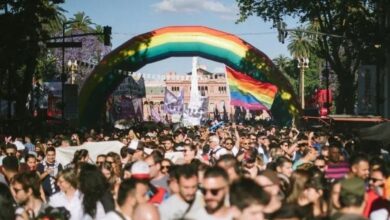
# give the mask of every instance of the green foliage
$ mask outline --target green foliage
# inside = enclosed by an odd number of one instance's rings
[[[285,76],[293,87],[295,93],[298,94],[299,84],[299,74],[298,63],[296,59],[291,59],[282,55],[280,55],[273,59],[273,61],[275,64]],[[314,56],[310,57],[309,67],[305,71],[305,96],[310,96],[314,93],[315,89],[322,87],[320,83],[320,76],[322,63],[320,59]]]
[[[0,7],[5,9],[3,14],[0,14],[0,24],[2,28],[2,33],[0,37],[0,92],[1,98],[9,98],[16,101],[16,112],[21,116],[26,114],[25,104],[27,99],[27,95],[31,91],[32,85],[32,78],[35,73],[38,62],[38,58],[44,54],[45,45],[44,42],[50,35],[50,27],[55,28],[54,21],[59,18],[57,13],[59,8],[52,1],[46,0],[25,0],[13,1],[9,0],[0,2]]]
[[[286,17],[293,17],[299,20],[303,24],[310,24],[311,29],[325,34],[326,35],[313,34],[312,37],[316,45],[313,52],[319,58],[326,59],[337,76],[339,81],[338,96],[336,100],[337,113],[353,113],[355,101],[356,87],[356,83],[355,78],[360,65],[369,57],[373,55],[374,48],[373,45],[379,41],[388,41],[390,40],[385,37],[379,39],[373,36],[380,36],[381,28],[378,21],[378,14],[381,13],[382,9],[390,6],[390,1],[362,0],[338,0],[334,1],[324,0],[317,1],[307,0],[294,1],[276,0],[272,1],[262,0],[237,0],[238,5],[240,12],[240,17],[239,22],[244,20],[253,15],[258,16],[265,21],[273,22],[275,25]],[[334,37],[335,34],[342,37]],[[293,48],[297,50],[300,48]]]

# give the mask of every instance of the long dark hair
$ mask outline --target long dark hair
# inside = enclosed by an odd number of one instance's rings
[[[109,187],[108,183],[104,176],[98,167],[94,165],[85,163],[81,165],[81,169],[79,177],[80,190],[84,195],[82,203],[84,212],[94,218],[96,214],[97,208],[97,204]]]

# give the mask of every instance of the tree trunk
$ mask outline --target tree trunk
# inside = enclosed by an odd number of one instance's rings
[[[336,113],[339,114],[354,114],[354,110],[356,97],[356,92],[354,84],[354,79],[353,74],[349,73],[347,74],[339,74],[338,77],[339,82],[338,91],[338,95],[335,101],[336,101]]]

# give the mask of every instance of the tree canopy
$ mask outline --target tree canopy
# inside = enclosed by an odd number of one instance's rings
[[[380,30],[378,19],[378,10],[384,6],[377,3],[383,1],[369,0],[324,0],[316,1],[308,0],[294,1],[276,0],[272,1],[262,0],[237,0],[238,5],[240,12],[240,17],[239,21],[243,21],[250,16],[258,16],[265,21],[273,22],[275,27],[278,22],[282,22],[287,17],[295,18],[302,24],[310,24],[319,34],[315,35],[316,45],[314,52],[318,57],[327,60],[338,78],[339,85],[336,100],[336,112],[352,114],[354,109],[356,90],[356,74],[360,65],[368,59],[368,54],[373,54],[375,49],[374,45],[385,38],[378,38]]]

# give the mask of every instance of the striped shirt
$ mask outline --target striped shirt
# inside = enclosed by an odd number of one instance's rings
[[[328,163],[326,168],[325,171],[325,178],[328,179],[333,179],[337,180],[343,178],[349,171],[350,170],[349,165],[347,162],[339,162],[337,163]]]

